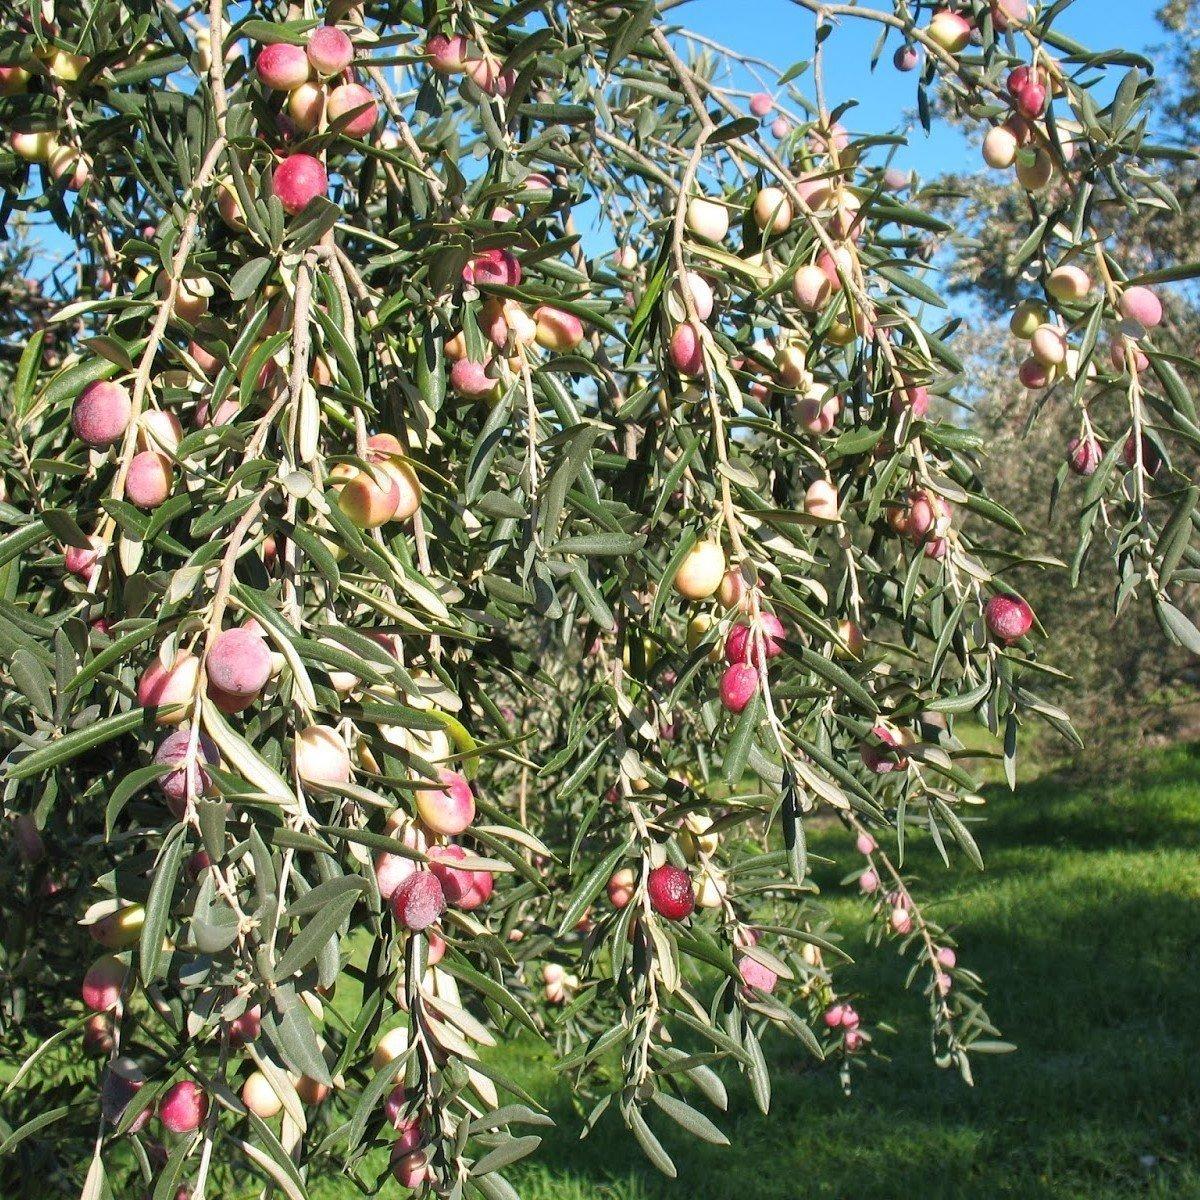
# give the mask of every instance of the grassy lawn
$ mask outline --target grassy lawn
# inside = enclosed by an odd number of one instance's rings
[[[960,959],[990,981],[989,1011],[1018,1053],[977,1059],[975,1089],[932,1066],[921,1000],[900,991],[903,969],[892,948],[874,949],[852,938],[847,948],[857,959],[846,984],[861,994],[860,1010],[897,1026],[898,1036],[881,1035],[878,1044],[892,1058],[860,1074],[853,1097],[843,1098],[833,1071],[811,1071],[802,1052],[778,1037],[769,1043],[777,1073],[771,1115],[760,1116],[743,1086],[731,1086],[730,1114],[720,1121],[735,1145],[725,1150],[673,1138],[665,1120],[653,1122],[681,1171],[675,1183],[651,1169],[614,1118],[580,1144],[564,1085],[555,1081],[549,1057],[531,1059],[527,1043],[506,1047],[503,1067],[549,1099],[560,1124],[533,1159],[507,1173],[526,1200],[804,1200],[809,1197],[852,1197],[858,1200],[979,1197],[1063,1198],[1200,1197],[1200,936],[1194,916],[1200,904],[1200,747],[1192,745],[1122,764],[1124,779],[1080,785],[1051,773],[1011,794],[997,786],[989,792],[990,821],[979,837],[989,866],[982,876],[965,863],[947,873],[932,853],[914,845],[908,865],[961,942]],[[835,902],[852,933],[861,904],[850,897]],[[321,1197],[349,1195],[330,1184],[313,1189]],[[813,850],[843,848],[816,834]]]

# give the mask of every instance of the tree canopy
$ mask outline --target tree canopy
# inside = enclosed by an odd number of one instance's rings
[[[1193,279],[1198,265],[1154,254],[1154,222],[1178,220],[1182,151],[1153,135],[1154,64],[1129,50],[1087,50],[1054,27],[1059,8],[1006,0],[865,7],[796,0],[815,32],[810,59],[775,70],[675,26],[672,4],[477,0],[286,5],[96,0],[87,8],[28,0],[0,31],[3,221],[51,220],[71,238],[73,281],[9,339],[23,348],[5,392],[0,519],[0,647],[6,820],[3,1040],[16,1067],[0,1112],[0,1172],[86,1196],[212,1194],[250,1173],[292,1198],[334,1172],[374,1193],[369,1151],[386,1145],[399,1184],[443,1196],[512,1197],[503,1169],[536,1150],[545,1110],[489,1060],[488,1048],[517,1033],[551,1043],[592,1128],[622,1124],[660,1171],[676,1170],[655,1129],[722,1143],[723,1067],[742,1072],[764,1111],[772,1093],[763,1039],[786,1036],[849,1078],[870,1059],[878,1029],[838,981],[844,953],[810,875],[805,825],[831,819],[846,829],[846,885],[862,892],[864,921],[913,963],[909,983],[927,998],[934,1060],[971,1082],[973,1057],[1010,1048],[984,1012],[982,983],[904,869],[914,837],[981,865],[972,726],[997,736],[1011,781],[1023,726],[1078,737],[1050,692],[1067,669],[1025,595],[1036,572],[1110,561],[1117,610],[1139,604],[1186,653],[1200,649],[1188,595],[1197,578],[1193,348],[1175,339],[1169,285]],[[949,415],[972,386],[940,250],[964,247],[960,188],[898,171],[901,133],[856,129],[850,81],[829,79],[823,56],[840,23],[862,19],[880,31],[870,66],[909,77],[921,122],[960,121],[1006,178],[993,238],[978,240],[988,288],[1011,304],[1018,388],[1070,436],[1053,488],[1078,517],[1069,543],[1034,551],[1023,523],[985,488],[986,433]]]

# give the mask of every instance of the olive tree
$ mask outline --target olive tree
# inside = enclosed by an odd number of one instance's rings
[[[905,874],[905,844],[917,837],[982,866],[974,831],[980,801],[963,723],[997,734],[1011,780],[1021,726],[1039,721],[1074,739],[1069,716],[1044,695],[1064,669],[1020,588],[1054,557],[1011,548],[1023,527],[981,484],[985,438],[941,414],[965,379],[933,241],[952,242],[939,191],[898,172],[899,134],[854,130],[853,100],[823,61],[840,22],[875,22],[878,60],[910,78],[923,122],[938,107],[977,131],[989,164],[1010,169],[1025,236],[1005,265],[1021,299],[1012,324],[1028,355],[1012,382],[1073,422],[1079,547],[1111,556],[1119,600],[1147,605],[1188,652],[1200,646],[1183,597],[1197,575],[1193,471],[1200,427],[1181,356],[1159,345],[1160,283],[1193,277],[1195,264],[1132,269],[1107,242],[1122,214],[1173,208],[1147,129],[1153,65],[1126,51],[1089,52],[1023,0],[866,8],[797,0],[815,35],[810,59],[778,71],[673,26],[671,4],[480,0],[286,5],[96,0],[86,7],[27,0],[0,33],[5,212],[59,225],[73,245],[56,311],[28,339],[5,396],[0,617],[6,820],[3,1041],[14,1062],[0,1135],[0,1170],[72,1194],[210,1195],[252,1175],[291,1197],[337,1172],[373,1193],[385,1178],[430,1195],[512,1197],[504,1169],[536,1149],[546,1110],[489,1053],[514,1036],[550,1042],[593,1127],[624,1125],[656,1167],[673,1175],[663,1127],[718,1143],[729,1071],[741,1071],[764,1111],[772,1093],[764,1043],[789,1037],[848,1076],[872,1054],[872,1024],[839,985],[840,939],[814,893],[804,831],[819,816],[845,828],[845,885],[862,893],[862,919],[911,961],[910,985],[927,996],[934,1060],[971,1081],[974,1056],[1008,1049],[982,1007],[982,984]]]

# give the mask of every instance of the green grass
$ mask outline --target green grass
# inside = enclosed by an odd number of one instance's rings
[[[568,1094],[548,1061],[520,1042],[505,1048],[502,1066],[548,1099],[559,1124],[533,1159],[507,1173],[526,1200],[803,1200],[820,1197],[884,1200],[1015,1197],[1125,1200],[1129,1197],[1200,1197],[1200,942],[1195,916],[1200,898],[1200,747],[1179,747],[1123,766],[1121,781],[1081,784],[1051,773],[1012,794],[991,788],[988,825],[979,834],[989,868],[982,875],[965,864],[946,871],[928,849],[913,847],[907,866],[961,944],[960,959],[989,981],[989,1012],[1019,1052],[977,1059],[975,1088],[932,1066],[921,998],[900,991],[904,969],[892,947],[872,948],[855,938],[863,908],[857,898],[833,899],[856,960],[841,984],[860,994],[859,1011],[898,1027],[878,1043],[892,1061],[873,1063],[846,1099],[832,1071],[811,1069],[802,1050],[778,1036],[770,1041],[776,1085],[770,1116],[757,1114],[745,1088],[735,1083],[723,1126],[734,1144],[725,1150],[673,1137],[662,1119],[654,1122],[681,1171],[677,1182],[666,1181],[647,1165],[616,1120],[606,1119],[590,1140],[579,1143]],[[815,834],[812,849],[843,852],[842,836],[830,831]],[[831,876],[820,880],[831,897],[838,890]]]

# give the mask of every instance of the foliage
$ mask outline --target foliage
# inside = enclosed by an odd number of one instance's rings
[[[1054,94],[1014,155],[1028,190],[1017,270],[1068,360],[1050,369],[1105,451],[1083,494],[1079,552],[1113,552],[1121,610],[1141,596],[1188,652],[1200,646],[1184,597],[1198,574],[1191,472],[1200,431],[1183,359],[1123,308],[1141,286],[1193,277],[1191,262],[1148,273],[1108,252],[1111,214],[1176,207],[1155,166],[1178,155],[1147,137],[1148,63],[1124,51],[1090,54],[1017,0],[957,5],[962,15],[819,5],[813,59],[767,77],[779,115],[770,136],[717,77],[721,53],[667,24],[653,5],[380,3],[326,10],[98,0],[87,10],[29,4],[0,37],[8,210],[53,218],[75,240],[78,287],[52,320],[74,343],[58,365],[35,333],[8,388],[0,569],[5,804],[13,824],[3,1032],[17,1062],[0,1143],[11,1177],[84,1195],[219,1191],[248,1172],[293,1198],[337,1171],[373,1193],[383,1146],[402,1185],[448,1196],[512,1197],[505,1171],[538,1148],[546,1113],[486,1052],[519,1028],[548,1041],[594,1127],[619,1120],[655,1167],[676,1174],[662,1129],[721,1144],[722,1064],[740,1071],[763,1112],[773,1093],[763,1040],[781,1034],[849,1079],[875,1040],[841,990],[839,936],[814,892],[805,826],[832,813],[853,848],[843,869],[870,897],[872,938],[894,940],[929,1013],[934,1060],[970,1082],[977,1057],[1009,1049],[981,1007],[982,985],[905,878],[905,840],[927,834],[943,858],[982,863],[970,826],[978,791],[957,726],[979,720],[1000,737],[1011,782],[1020,727],[1036,719],[1073,738],[1019,583],[1046,559],[1000,543],[1021,524],[982,488],[979,434],[931,416],[927,399],[966,387],[938,272],[923,256],[940,191],[900,185],[885,169],[895,138],[846,134],[847,102],[829,104],[821,50],[836,17],[878,21],[881,50],[919,49],[918,104],[928,120],[935,88],[956,117],[982,126],[1010,113],[1009,71],[1030,63]],[[73,1054],[81,1031],[105,1064],[42,1086],[39,1059]],[[590,199],[618,250],[591,255],[574,215]],[[89,968],[66,930],[75,919],[110,952]],[[325,63],[330,22],[353,37],[352,62]],[[353,984],[362,998],[345,1016],[329,1000]],[[1100,335],[1128,338],[1111,360]]]
[[[755,1200],[792,1200],[802,1179],[815,1196],[885,1200],[917,1194],[952,1200],[971,1193],[1000,1198],[1124,1200],[1127,1196],[1182,1197],[1200,1189],[1197,1120],[1200,1085],[1190,1068],[1199,1033],[1183,1016],[1194,1009],[1200,984],[1190,967],[1198,937],[1179,917],[1196,894],[1197,747],[1128,755],[1129,778],[1080,781],[1026,760],[1017,791],[988,786],[988,872],[982,876],[964,861],[945,872],[929,840],[912,845],[911,868],[922,876],[929,901],[954,913],[955,935],[974,966],[992,981],[989,1006],[1001,1026],[1021,1032],[1019,1052],[981,1063],[977,1087],[966,1092],[953,1077],[930,1075],[919,997],[893,994],[903,983],[905,964],[887,948],[874,949],[861,934],[861,899],[838,893],[836,867],[818,871],[855,961],[843,981],[865,1014],[882,1006],[899,1027],[878,1042],[888,1062],[859,1083],[849,1105],[828,1072],[813,1071],[786,1041],[774,1040],[768,1054],[777,1087],[771,1114],[760,1115],[732,1088],[729,1148],[688,1144],[685,1134],[667,1138],[681,1168],[678,1182],[655,1179],[633,1148],[601,1137],[574,1144],[568,1087],[556,1082],[550,1058],[521,1041],[502,1049],[502,1062],[552,1101],[559,1128],[547,1132],[547,1151],[523,1164],[513,1180],[529,1200],[669,1200],[681,1189],[707,1200],[742,1200],[752,1179]],[[813,830],[813,854],[840,854],[840,830],[832,826]],[[319,1190],[321,1198],[349,1195],[348,1186],[330,1182]]]
[[[1077,518],[1087,484],[1067,470],[1068,444],[1080,433],[1064,382],[1047,394],[1012,387],[1020,363],[1013,350],[1021,346],[1004,329],[1029,280],[1010,266],[1027,234],[1027,206],[999,172],[943,178],[945,197],[939,207],[953,226],[953,254],[940,254],[950,288],[994,318],[961,333],[955,347],[968,366],[970,385],[954,398],[968,413],[965,419],[986,438],[990,449],[982,468],[990,493],[1015,514],[1029,534],[1021,537],[1027,547],[1055,557]],[[1091,555],[1073,589],[1063,588],[1061,575],[1051,571],[1025,581],[1026,594],[1045,626],[1056,630],[1056,663],[1071,672],[1054,694],[1093,738],[1136,738],[1189,728],[1194,710],[1192,659],[1159,630],[1150,612],[1127,609],[1114,618],[1109,573],[1101,556]],[[1195,165],[1190,156],[1163,164],[1164,175],[1179,203],[1176,211],[1135,207],[1112,217],[1109,244],[1122,262],[1149,271],[1200,258],[1195,225]],[[1160,53],[1175,69],[1165,73],[1166,97],[1151,117],[1152,127],[1179,148],[1194,143],[1187,120],[1197,95],[1191,43],[1185,33],[1190,4],[1165,6],[1159,17],[1178,36]],[[1196,384],[1185,359],[1200,335],[1193,289],[1180,287],[1169,294],[1167,319],[1157,332],[1160,342],[1181,356],[1176,362],[1189,389]],[[1087,748],[1081,748],[1076,761],[1106,769]]]
[[[1069,672],[1048,694],[1070,713],[1083,738],[1083,746],[1064,744],[1052,730],[1029,730],[1044,752],[1054,757],[1068,751],[1075,766],[1109,776],[1114,770],[1134,770],[1131,760],[1114,763],[1109,756],[1095,753],[1098,746],[1115,740],[1123,744],[1186,735],[1195,717],[1194,658],[1164,636],[1149,605],[1132,605],[1119,615],[1114,613],[1111,573],[1103,562],[1093,561],[1074,587],[1066,587],[1068,565],[1042,571],[1023,581],[1023,592],[1046,627],[1055,630],[1054,663]],[[1000,323],[991,322],[960,332],[955,345],[967,366],[971,384],[963,398],[970,427],[983,437],[989,449],[980,469],[991,496],[1015,515],[1027,532],[1002,536],[1001,545],[1013,552],[1024,550],[1056,559],[1077,521],[1086,484],[1066,467],[1067,447],[1077,432],[1074,414],[1059,404],[1040,405],[1041,396],[1011,386],[1020,362]]]

